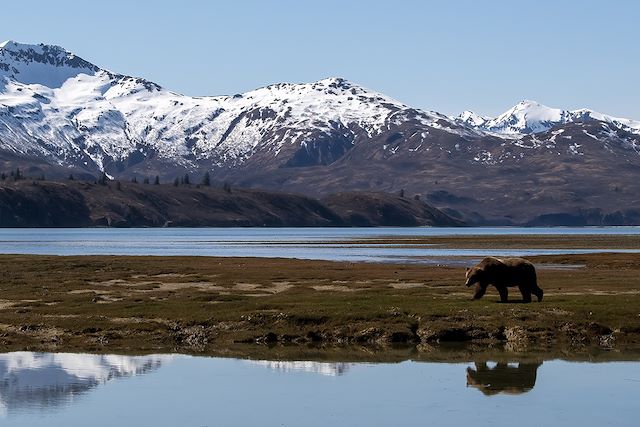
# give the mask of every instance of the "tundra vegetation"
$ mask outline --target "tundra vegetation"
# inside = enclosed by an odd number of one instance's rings
[[[452,344],[519,351],[538,349],[565,349],[575,353],[591,347],[601,350],[634,348],[640,344],[640,253],[606,253],[528,257],[536,266],[540,285],[546,290],[542,304],[520,304],[517,297],[505,304],[499,302],[498,293],[490,289],[481,301],[469,301],[472,291],[464,286],[466,260],[456,266],[438,265],[358,263],[258,258],[0,255],[2,278],[0,285],[0,345],[5,350],[144,352],[177,351],[191,353],[225,354],[226,349],[242,347],[251,354],[257,348],[296,348],[298,352],[313,349],[361,348],[366,350],[407,348],[425,354]],[[607,238],[580,237],[566,238],[564,244],[585,247],[595,243],[606,247]],[[635,236],[610,236],[608,244],[633,245]],[[500,243],[506,247],[526,237],[515,237]],[[487,237],[477,237],[474,243],[485,245]],[[450,238],[448,245],[458,245],[457,238]],[[531,239],[542,245],[547,237]]]

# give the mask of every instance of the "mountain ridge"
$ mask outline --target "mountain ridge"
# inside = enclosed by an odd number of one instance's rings
[[[500,134],[519,136],[536,133],[544,132],[555,126],[579,121],[594,120],[606,122],[634,133],[640,134],[640,121],[615,117],[597,112],[586,108],[571,110],[552,108],[533,100],[523,100],[508,110],[494,118],[479,115],[471,111],[465,111],[455,118],[477,129]]]
[[[114,178],[157,175],[166,180],[189,173],[211,172],[212,178],[240,186],[301,193],[316,197],[343,191],[409,192],[438,200],[439,206],[472,223],[523,224],[542,215],[575,215],[595,209],[606,215],[630,211],[622,217],[633,219],[635,210],[640,208],[638,177],[640,166],[640,121],[617,118],[585,109],[571,111],[550,108],[533,101],[522,101],[495,119],[468,112],[456,117],[414,108],[385,95],[338,77],[307,83],[278,83],[237,95],[194,97],[177,94],[142,78],[122,75],[100,68],[59,47],[5,43],[0,50],[0,171],[8,172],[18,166],[32,175],[63,178],[71,174],[93,180],[103,172]]]

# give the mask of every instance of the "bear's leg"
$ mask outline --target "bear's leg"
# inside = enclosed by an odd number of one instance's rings
[[[531,278],[531,284],[530,288],[532,293],[537,296],[538,302],[541,302],[543,298],[543,290],[537,286],[537,276],[534,270],[532,277]]]
[[[486,361],[484,362],[475,362],[476,371],[481,372],[479,371],[484,371],[488,369]]]
[[[541,302],[543,298],[543,293],[544,293],[542,289],[538,287],[536,282],[535,278],[534,278],[531,288],[533,294],[536,295],[538,302]]]
[[[508,301],[508,290],[506,286],[496,286],[497,289],[500,295],[500,301],[504,303]]]
[[[518,285],[519,289],[522,295],[523,301],[523,302],[528,303],[532,302],[531,301],[531,291],[528,286],[524,285]]]
[[[479,299],[485,294],[486,290],[486,285],[483,285],[479,283],[475,285],[475,293],[472,299],[475,300]]]

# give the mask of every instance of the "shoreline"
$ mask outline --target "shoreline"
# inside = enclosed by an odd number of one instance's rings
[[[137,356],[158,355],[231,359],[257,361],[279,361],[286,362],[305,361],[323,363],[401,363],[406,361],[436,363],[466,363],[480,361],[525,363],[535,361],[563,360],[561,361],[598,363],[609,362],[640,362],[640,344],[628,345],[617,348],[603,348],[599,346],[587,346],[579,348],[556,346],[544,348],[534,346],[523,349],[514,349],[499,345],[482,345],[470,343],[444,343],[426,347],[422,346],[398,345],[386,346],[364,345],[294,345],[280,344],[270,345],[248,344],[234,344],[205,351],[198,351],[172,348],[159,351],[119,349],[113,351],[77,348],[52,351],[36,349],[2,350],[0,355],[5,354],[29,352],[63,354]]]

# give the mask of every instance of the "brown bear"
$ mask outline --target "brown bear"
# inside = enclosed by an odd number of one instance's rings
[[[507,302],[508,296],[508,287],[513,286],[518,286],[523,298],[523,301],[527,303],[531,302],[531,294],[535,294],[539,302],[543,299],[543,290],[538,287],[535,268],[531,262],[521,258],[505,258],[501,259],[493,257],[487,257],[475,266],[466,270],[466,286],[469,287],[475,283],[475,293],[473,297],[474,300],[481,298],[485,293],[488,285],[494,285],[498,291],[500,295],[501,302]]]

